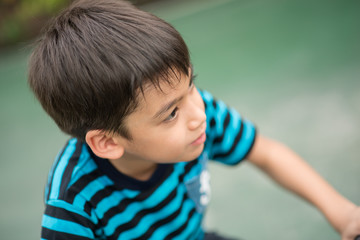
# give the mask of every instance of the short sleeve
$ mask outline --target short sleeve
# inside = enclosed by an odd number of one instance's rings
[[[199,91],[202,97],[205,105],[205,111],[207,118],[207,128],[206,132],[207,138],[205,145],[205,149],[210,159],[221,162],[228,165],[233,165],[237,164],[247,157],[248,153],[250,152],[255,140],[256,134],[256,128],[252,122],[244,118],[235,110],[227,106],[224,102],[216,100],[208,91]]]

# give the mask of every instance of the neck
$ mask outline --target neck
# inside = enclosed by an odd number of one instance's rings
[[[143,181],[149,180],[155,171],[157,167],[157,163],[155,163],[150,161],[140,160],[128,159],[124,157],[122,157],[122,158],[114,160],[109,160],[112,165],[119,171],[124,174],[128,176],[138,180]]]

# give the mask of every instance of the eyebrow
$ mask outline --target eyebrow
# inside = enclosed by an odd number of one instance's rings
[[[162,106],[160,110],[153,116],[154,119],[158,118],[162,115],[164,114],[170,109],[184,98],[184,96],[179,96],[181,97],[178,97],[169,102]],[[189,84],[190,87],[193,82],[194,76],[193,74],[193,71],[191,71],[190,79]]]
[[[164,114],[175,105],[183,99],[183,96],[176,98],[170,102],[166,104],[155,114],[153,118],[155,119],[160,117],[160,116]]]

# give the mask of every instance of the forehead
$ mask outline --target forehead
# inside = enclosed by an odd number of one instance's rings
[[[189,81],[189,77],[184,73],[177,72],[175,73],[168,74],[166,79],[160,79],[155,83],[147,83],[144,87],[142,92],[137,96],[138,98],[139,107],[144,107],[144,105],[148,105],[154,102],[167,100],[174,96],[178,95],[183,88],[188,85]]]
[[[137,107],[134,112],[129,115],[137,115],[139,118],[139,115],[153,115],[157,111],[165,104],[170,101],[184,94],[184,91],[188,89],[191,74],[188,76],[184,73],[177,73],[173,73],[169,74],[167,79],[159,79],[157,83],[150,82],[145,84],[143,88],[138,90],[137,99]]]

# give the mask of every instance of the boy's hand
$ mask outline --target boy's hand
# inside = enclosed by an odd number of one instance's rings
[[[353,240],[358,236],[360,236],[360,207],[356,207],[350,214],[349,220],[347,224],[345,226],[344,230],[341,235],[342,236],[342,240]]]

